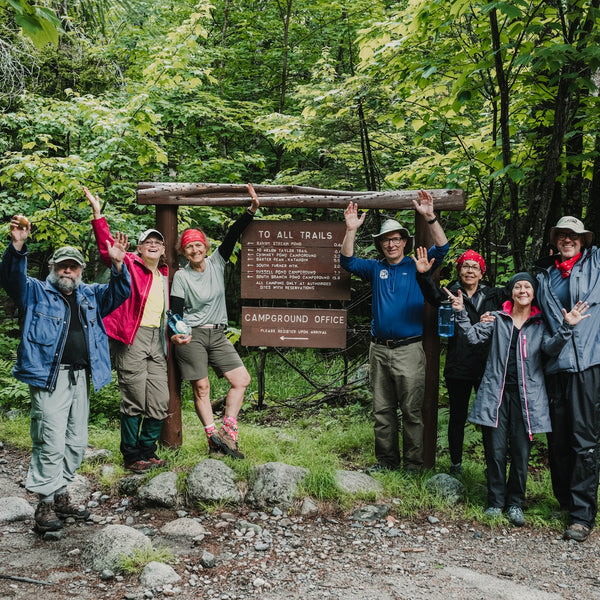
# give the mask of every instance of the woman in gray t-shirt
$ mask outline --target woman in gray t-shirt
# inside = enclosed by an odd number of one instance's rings
[[[215,252],[209,255],[210,243],[200,229],[187,229],[180,236],[179,250],[188,261],[187,265],[175,273],[171,289],[171,311],[183,316],[183,320],[191,327],[191,336],[171,331],[171,340],[174,344],[176,357],[182,378],[191,382],[194,398],[195,409],[205,429],[211,454],[222,452],[235,458],[244,458],[238,447],[238,433],[237,418],[250,380],[250,376],[241,359],[226,335],[227,319],[224,277],[224,269],[241,234],[252,220],[260,204],[252,185],[247,184],[253,202],[244,214],[234,223]],[[217,430],[210,400],[209,364],[220,377],[225,377],[231,386],[227,394],[225,412],[222,427]]]

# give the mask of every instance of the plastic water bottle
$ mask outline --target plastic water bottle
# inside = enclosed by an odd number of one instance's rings
[[[442,337],[452,337],[454,333],[454,311],[450,301],[443,301],[438,308],[438,334]]]
[[[176,333],[176,334],[191,335],[191,327],[186,323],[184,321],[180,315],[169,310],[167,312],[168,320],[168,324],[172,331]]]

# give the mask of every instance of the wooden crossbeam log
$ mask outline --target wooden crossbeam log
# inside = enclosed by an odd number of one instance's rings
[[[373,208],[403,210],[414,208],[412,201],[417,199],[417,190],[399,190],[380,192],[343,191],[297,186],[282,186],[254,185],[262,207],[279,208],[346,208],[349,202],[357,202],[360,208],[367,209]],[[244,206],[250,201],[246,186],[241,184],[169,183],[155,183],[143,182],[138,184],[137,197],[138,204],[149,204],[163,206]],[[464,191],[459,189],[435,189],[429,190],[433,197],[436,210],[463,210],[465,206]]]

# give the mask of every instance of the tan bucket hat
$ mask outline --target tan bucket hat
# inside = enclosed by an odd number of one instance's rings
[[[555,226],[551,228],[549,236],[551,245],[556,246],[557,236],[559,230],[569,230],[575,233],[582,235],[584,239],[584,246],[589,248],[592,244],[593,234],[591,231],[585,229],[582,221],[572,216],[564,216],[559,220]]]
[[[404,227],[397,221],[393,219],[387,219],[382,225],[378,234],[371,234],[374,240],[379,243],[379,238],[384,234],[397,231],[401,233],[403,237],[407,238],[406,244],[404,250],[404,254],[408,254],[412,250],[413,246],[413,239],[410,235],[409,231]]]

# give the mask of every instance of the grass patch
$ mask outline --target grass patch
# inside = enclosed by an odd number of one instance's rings
[[[378,473],[375,477],[383,484],[383,492],[349,495],[338,489],[335,483],[335,470],[363,470],[375,463],[371,397],[365,386],[355,388],[344,396],[327,402],[305,401],[300,397],[315,389],[278,357],[268,355],[266,381],[270,395],[263,409],[258,410],[250,387],[240,418],[240,448],[246,456],[246,460],[220,459],[233,469],[238,482],[249,481],[254,466],[270,462],[280,462],[308,469],[308,474],[300,491],[333,510],[349,510],[359,502],[390,501],[398,516],[414,518],[435,512],[438,517],[489,522],[483,515],[486,505],[485,465],[480,431],[471,424],[466,424],[462,481],[465,487],[465,499],[459,506],[453,507],[427,490],[424,483],[436,472],[447,472],[450,465],[447,446],[448,398],[442,381],[438,417],[436,470],[411,476],[401,471]],[[84,464],[82,471],[98,479],[102,487],[115,493],[120,479],[125,473],[121,466],[119,421],[109,414],[114,408],[118,412],[118,391],[112,383],[102,397],[103,405],[98,417],[93,415],[89,430],[89,445],[110,450],[115,470],[103,473],[102,464]],[[188,475],[194,466],[209,457],[205,431],[193,409],[190,386],[184,382],[182,392],[183,444],[178,449],[160,448],[158,454],[169,461],[169,470],[176,472],[179,492],[184,491]],[[553,497],[547,462],[547,450],[544,436],[536,436],[524,510],[527,524],[536,527],[560,528],[563,524],[551,514],[558,507]],[[0,419],[0,440],[22,450],[30,450],[28,406],[21,404],[19,414]],[[293,351],[285,354],[289,360],[300,361],[300,367],[315,381],[333,376],[341,367],[328,354]],[[212,398],[227,392],[228,384],[211,373]],[[198,507],[204,512],[216,512],[227,509],[226,505],[208,503]],[[254,367],[252,356],[246,355],[244,359],[252,374]],[[222,420],[222,407],[214,411],[217,422]],[[504,517],[498,517],[498,523],[506,524]]]
[[[168,564],[174,562],[175,558],[171,550],[164,547],[143,549],[135,548],[132,554],[120,556],[117,561],[116,569],[120,572],[129,575],[136,575],[140,573],[148,563],[155,561]]]

